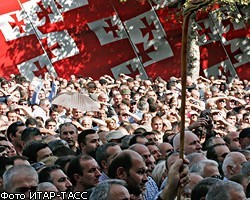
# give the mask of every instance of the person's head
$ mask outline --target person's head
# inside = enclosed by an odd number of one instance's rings
[[[58,190],[55,186],[55,185],[50,182],[42,182],[44,183],[39,183],[38,186],[38,188],[37,188],[39,192],[45,192],[43,193],[48,192],[58,193]],[[63,199],[59,196],[52,199],[56,200],[61,200]]]
[[[241,149],[241,147],[239,139],[239,132],[235,131],[231,132],[229,132],[224,138],[224,140],[226,143],[230,151],[237,151]]]
[[[72,123],[71,122],[67,122],[65,123],[60,125],[59,130],[60,137],[63,141],[64,139],[68,144],[70,148],[76,148],[76,144],[78,135],[78,131],[76,126]]]
[[[38,181],[38,177],[37,173],[34,168],[29,165],[18,165],[10,168],[3,174],[3,176],[4,190],[9,193],[16,193],[25,194],[27,200],[28,198],[29,200],[29,193],[31,192],[35,192],[37,191]]]
[[[161,161],[161,158],[162,154],[160,153],[159,148],[155,145],[157,144],[153,143],[147,142],[149,143],[146,143],[147,148],[148,148],[151,155],[155,158],[155,159],[157,163],[160,159]]]
[[[160,161],[155,167],[152,172],[152,177],[156,183],[159,189],[166,176],[167,176],[165,161],[164,163],[164,161]]]
[[[41,98],[43,99],[40,99],[39,105],[44,111],[48,112],[50,109],[51,105],[49,101],[49,99],[45,98]]]
[[[233,200],[237,199],[241,200],[245,200],[246,198],[243,187],[239,184],[231,181],[221,181],[211,187],[208,191],[207,195],[206,196],[206,200],[223,200],[221,199]]]
[[[232,152],[228,153],[223,162],[222,169],[225,176],[225,177],[229,178],[240,173],[241,172],[242,164],[247,161],[245,157],[242,153],[236,152]]]
[[[81,191],[86,191],[86,190],[91,188],[97,186],[99,182],[99,178],[101,174],[98,164],[95,160],[95,159],[88,155],[79,155],[71,160],[68,167],[67,172],[68,175],[72,183],[75,187],[76,188]]]
[[[209,148],[208,147],[207,154],[207,158],[210,159],[214,160],[219,163],[222,163],[224,160],[226,156],[230,151],[228,147],[225,145],[218,144],[213,146]]]
[[[238,183],[243,186],[244,190],[245,194],[246,193],[247,187],[250,182],[248,175],[244,174],[238,174],[233,176],[228,180]]]
[[[152,156],[149,150],[146,146],[142,144],[136,143],[129,147],[129,150],[132,150],[136,152],[142,156],[144,160],[146,166],[148,167],[151,163],[152,162],[150,158]]]
[[[196,152],[201,152],[201,146],[199,138],[198,139],[197,135],[190,131],[185,131],[185,136],[184,147],[184,151],[186,155]],[[174,137],[173,142],[174,151],[175,150],[179,150],[180,146],[180,133],[179,133]]]
[[[37,128],[31,127],[27,127],[26,130],[25,128],[21,134],[21,140],[26,144],[32,141],[40,141],[42,139],[42,135],[39,129]]]
[[[57,123],[55,119],[50,118],[46,120],[45,123],[45,128],[53,131],[56,131],[57,127]]]
[[[147,144],[145,143],[149,141],[142,135],[138,134],[137,135],[133,135],[129,142],[129,146],[133,146],[132,145],[137,143],[142,144]]]
[[[93,200],[128,200],[130,199],[130,195],[127,189],[127,185],[125,181],[117,179],[113,179],[105,181],[104,181],[99,184],[94,189],[91,194],[90,199]]]
[[[6,137],[0,136],[0,146],[5,147],[6,151],[8,157],[15,156],[17,154],[15,149],[12,143],[8,141]]]
[[[60,157],[56,160],[55,165],[59,166],[63,171],[66,175],[67,173],[68,166],[70,162],[75,156],[71,156],[71,155],[69,156],[64,156]]]
[[[37,127],[38,125],[38,123],[36,119],[34,118],[28,118],[27,120],[26,118],[25,125],[28,127]]]
[[[148,141],[148,142],[152,142],[156,144],[157,145],[158,144],[158,140],[157,137],[156,137],[154,132],[149,132],[147,131],[142,134]]]
[[[101,145],[97,148],[96,155],[96,160],[103,171],[103,173],[104,171],[107,175],[109,166],[114,158],[122,151],[120,147],[117,143],[112,142]]]
[[[77,120],[83,117],[83,111],[79,109],[73,108],[72,111],[72,118],[75,120]]]
[[[219,167],[217,162],[207,159],[209,160],[203,160],[193,164],[189,171],[191,172],[189,173],[196,173],[203,177],[203,178],[212,177],[216,178],[220,178],[220,175],[218,167]]]
[[[82,153],[85,154],[92,156],[94,159],[95,157],[96,150],[100,145],[100,141],[99,136],[96,132],[95,130],[91,129],[85,129],[87,130],[83,130],[78,136],[78,143],[80,147]]]
[[[161,117],[157,116],[156,116],[152,118],[151,122],[151,126],[153,130],[157,130],[161,132],[162,132],[163,125],[163,121]]]
[[[146,188],[145,184],[148,180],[146,173],[146,166],[141,155],[134,151],[130,150],[124,150],[124,151],[117,155],[112,162],[109,168],[108,175],[111,178],[116,178],[124,180],[128,185],[128,189],[130,193],[138,196],[144,192]]]
[[[13,165],[15,166],[16,165],[30,165],[30,164],[27,157],[19,155],[16,155],[9,158],[13,161]]]
[[[242,149],[244,149],[248,146],[250,145],[250,127],[248,128],[246,128],[241,131],[239,135],[240,142]]]
[[[203,146],[203,150],[209,150],[207,149],[213,146],[218,144],[225,145],[226,143],[223,139],[223,138],[215,136],[213,137],[211,137],[204,142]]]
[[[221,181],[221,180],[214,178],[208,177],[210,178],[205,178],[202,180],[197,184],[196,184],[192,190],[191,195],[191,200],[205,200],[206,195],[209,189],[214,185]]]
[[[7,132],[7,137],[10,142],[13,143],[14,146],[22,146],[21,135],[23,131],[26,127],[24,123],[20,121],[19,121],[12,123],[8,128],[6,134]]]
[[[49,182],[55,185],[57,189],[61,192],[67,192],[72,190],[72,185],[66,174],[62,171],[60,167],[55,165],[54,165],[43,168],[39,173],[39,183],[48,182]]]
[[[39,141],[32,141],[26,145],[23,150],[23,156],[26,156],[28,159],[30,163],[35,163],[40,161],[44,159],[53,155],[52,151],[50,149],[47,144]]]
[[[82,119],[81,124],[85,129],[91,129],[92,127],[92,122],[93,124],[92,118],[88,116],[84,116]]]
[[[201,153],[194,152],[196,153],[189,154],[186,156],[186,160],[187,158],[189,162],[189,167],[191,168],[193,164],[197,163],[198,162],[203,160],[207,160],[205,153],[201,152]]]
[[[162,144],[161,142],[158,146],[160,153],[162,154],[161,159],[164,160],[166,159],[168,154],[175,149],[173,147],[170,143],[164,142]]]

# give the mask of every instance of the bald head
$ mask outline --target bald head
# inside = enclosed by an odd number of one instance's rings
[[[184,147],[184,151],[186,155],[197,152],[201,152],[201,146],[199,138],[191,131],[185,131]],[[180,133],[179,133],[174,137],[173,144],[174,150],[179,150],[180,148]]]

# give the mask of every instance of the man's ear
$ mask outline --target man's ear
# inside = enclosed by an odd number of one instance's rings
[[[125,180],[127,178],[127,174],[123,167],[119,167],[116,172],[117,178],[120,179]]]
[[[229,174],[233,175],[234,174],[233,167],[233,166],[228,165],[227,168],[227,172],[228,170]]]
[[[109,166],[107,161],[106,160],[102,160],[101,162],[102,168],[107,169],[108,169]]]
[[[83,150],[87,149],[86,148],[86,146],[82,143],[80,143],[80,148]]]
[[[75,173],[73,176],[73,177],[76,182],[77,183],[81,183],[80,175]]]

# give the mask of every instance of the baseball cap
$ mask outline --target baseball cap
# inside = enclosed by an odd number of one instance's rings
[[[113,130],[115,131],[110,131],[105,137],[108,142],[109,142],[114,139],[121,139],[127,135],[123,134],[120,130]]]
[[[122,96],[123,95],[131,94],[131,93],[130,89],[123,89],[121,92]]]

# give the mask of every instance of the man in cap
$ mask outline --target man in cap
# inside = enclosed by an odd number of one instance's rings
[[[107,143],[108,142],[115,142],[119,144],[126,135],[121,132],[123,131],[117,130],[113,130],[115,131],[110,131],[106,136]]]

